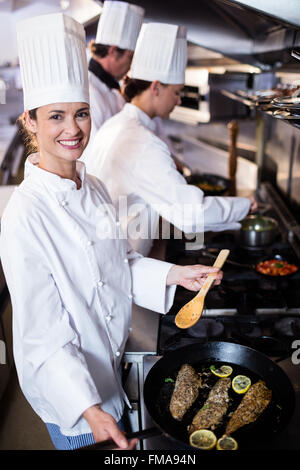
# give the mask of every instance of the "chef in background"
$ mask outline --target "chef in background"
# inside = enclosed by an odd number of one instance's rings
[[[126,75],[130,68],[137,38],[142,24],[144,13],[144,9],[138,6],[121,1],[106,0],[104,4],[98,25],[95,41],[90,44],[92,56],[89,62],[90,109],[92,122],[91,139],[104,122],[123,108],[125,101],[121,94],[119,81]]]
[[[128,102],[119,113],[107,121],[97,133],[85,162],[89,172],[104,181],[115,204],[120,206],[120,199],[127,198],[128,212],[121,221],[135,250],[147,256],[152,246],[152,237],[156,232],[153,227],[158,221],[160,216],[184,233],[194,233],[206,231],[218,231],[240,228],[239,221],[256,208],[256,202],[247,198],[233,197],[205,197],[201,189],[187,183],[185,179],[177,170],[167,145],[155,134],[156,130],[155,117],[167,119],[175,106],[180,104],[180,94],[184,84],[187,55],[186,29],[181,26],[159,23],[143,24],[137,43],[132,64],[130,77],[127,81],[125,92]],[[139,234],[134,228],[142,225],[147,228]],[[151,233],[147,229],[151,225]]]
[[[69,450],[112,438],[120,449],[133,449],[137,440],[128,441],[121,430],[125,404],[130,405],[122,387],[120,366],[131,323],[132,302],[157,312],[166,313],[171,307],[177,283],[195,292],[200,289],[208,273],[217,272],[217,284],[223,275],[214,268],[199,265],[179,266],[140,256],[129,248],[127,240],[118,236],[119,223],[105,187],[98,179],[86,173],[85,166],[79,159],[88,142],[90,131],[89,94],[84,27],[71,18],[60,13],[25,19],[17,25],[18,47],[24,95],[24,118],[26,127],[39,149],[26,160],[24,180],[12,195],[1,220],[0,250],[3,268],[12,303],[13,315],[13,344],[14,358],[21,389],[34,410],[46,424],[56,449]]]

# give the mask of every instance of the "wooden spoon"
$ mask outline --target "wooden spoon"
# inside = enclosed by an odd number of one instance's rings
[[[217,273],[210,273],[207,277],[202,287],[196,296],[189,302],[183,306],[177,314],[175,318],[175,323],[177,327],[183,329],[191,327],[198,321],[201,315],[203,310],[205,297],[208,291],[216,278]],[[213,266],[221,269],[227,258],[230,252],[228,249],[222,249],[219,254],[213,265]]]

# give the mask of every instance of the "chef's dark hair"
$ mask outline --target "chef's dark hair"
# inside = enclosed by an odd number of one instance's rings
[[[128,78],[130,77],[126,77],[124,81],[125,86],[123,94],[126,101],[129,102],[136,96],[140,95],[143,92],[149,88],[152,82],[143,80]]]
[[[97,57],[102,58],[106,57],[108,54],[109,48],[112,46],[96,43],[94,42],[96,41],[91,41],[89,44],[89,48],[92,54],[96,55]],[[116,47],[116,49],[119,54],[119,55],[123,55],[125,51],[125,49],[123,49]]]
[[[18,118],[17,123],[18,125],[21,133],[23,137],[26,150],[26,153],[29,154],[34,153],[38,151],[38,143],[35,134],[28,129],[26,125],[25,117],[25,113],[24,113]],[[37,120],[37,108],[28,111],[29,117],[33,120]]]
[[[152,82],[138,79],[134,79],[127,76],[124,81],[124,85],[125,85],[123,93],[124,97],[127,102],[130,102],[134,97],[139,95],[143,92],[149,88]],[[161,85],[166,86],[168,85],[161,83]]]

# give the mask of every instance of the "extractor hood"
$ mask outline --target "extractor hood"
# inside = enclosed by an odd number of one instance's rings
[[[190,43],[215,51],[236,61],[253,65],[263,70],[280,69],[284,64],[299,67],[299,62],[291,56],[292,49],[300,50],[300,0],[201,0],[197,2],[193,0],[165,0],[161,2],[150,0],[134,0],[134,3],[144,7],[146,11],[145,21],[158,21],[176,24],[185,24],[188,28],[188,39]]]

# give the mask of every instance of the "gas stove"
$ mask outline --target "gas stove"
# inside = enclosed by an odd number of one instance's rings
[[[160,322],[157,346],[158,356],[145,358],[145,375],[158,359],[168,352],[194,343],[203,344],[208,341],[228,341],[251,347],[265,354],[280,366],[288,376],[294,388],[296,397],[296,406],[293,418],[286,429],[272,441],[270,449],[283,450],[287,449],[300,450],[299,426],[300,412],[300,386],[299,361],[292,359],[300,356],[297,352],[300,346],[300,270],[292,276],[284,278],[268,278],[255,271],[254,267],[261,260],[278,254],[300,266],[300,244],[292,234],[300,234],[299,227],[273,191],[265,186],[262,191],[265,198],[262,202],[273,203],[272,208],[267,215],[278,220],[280,228],[277,239],[269,247],[251,249],[241,246],[238,231],[232,231],[216,233],[205,233],[204,247],[193,251],[185,249],[185,240],[168,240],[166,252],[166,261],[181,265],[196,264],[212,265],[220,250],[226,248],[230,250],[230,256],[222,269],[224,274],[221,284],[212,288],[207,294],[203,313],[200,321],[190,329],[182,330],[175,325],[175,316],[182,306],[193,298],[195,294],[180,287],[177,288],[174,304],[168,314],[160,316]],[[144,443],[144,449],[151,450],[174,450],[171,441],[164,437],[148,439]],[[154,425],[144,409],[146,427]]]
[[[237,342],[254,348],[270,356],[289,357],[293,341],[300,338],[300,270],[291,277],[274,279],[263,276],[255,271],[254,267],[263,257],[271,257],[278,254],[300,265],[300,261],[297,257],[290,244],[279,237],[273,244],[265,249],[249,249],[239,245],[239,232],[206,233],[204,249],[186,252],[184,240],[169,240],[166,252],[166,260],[180,265],[195,264],[212,264],[218,253],[221,249],[226,248],[230,250],[230,255],[222,270],[224,274],[222,283],[209,291],[206,297],[205,306],[201,320],[193,327],[186,330],[179,329],[175,324],[175,316],[182,306],[193,298],[195,294],[182,288],[178,287],[172,308],[167,315],[161,316],[158,343],[158,354],[163,354],[169,350],[199,341],[217,340]]]

